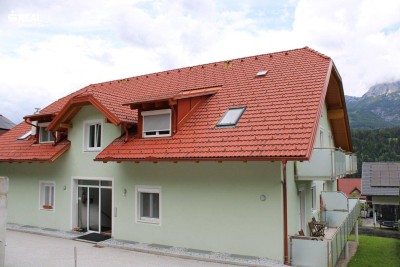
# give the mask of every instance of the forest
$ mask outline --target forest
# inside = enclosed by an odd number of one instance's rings
[[[396,128],[387,128],[370,130],[362,129],[353,129],[352,134],[353,150],[356,154],[358,159],[358,173],[353,177],[361,177],[362,162],[367,162],[388,161],[386,162],[400,161],[400,127]]]

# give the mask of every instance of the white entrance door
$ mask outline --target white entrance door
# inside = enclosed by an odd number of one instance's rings
[[[112,181],[88,180],[77,180],[77,196],[78,200],[77,207],[77,225],[82,231],[89,232],[106,232],[111,233],[112,227]]]

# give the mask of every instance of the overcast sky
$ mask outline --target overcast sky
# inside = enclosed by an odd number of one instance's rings
[[[120,0],[0,0],[0,113],[16,123],[22,121],[22,117],[33,113],[35,107],[43,108],[54,101],[89,84],[128,77],[170,69],[308,46],[331,57],[334,61],[341,75],[346,95],[361,96],[375,83],[390,82],[400,79],[400,0],[394,0],[290,0],[286,1],[266,0],[259,1],[231,0],[188,0],[146,1]]]

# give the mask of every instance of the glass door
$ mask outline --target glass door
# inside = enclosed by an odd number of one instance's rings
[[[77,217],[78,221],[77,225],[82,232],[94,232],[110,234],[112,229],[112,181],[87,180],[78,180],[78,202]]]

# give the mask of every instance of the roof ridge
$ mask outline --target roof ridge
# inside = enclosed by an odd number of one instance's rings
[[[195,65],[191,65],[183,67],[180,67],[172,69],[168,69],[156,72],[149,73],[117,79],[106,81],[101,82],[88,85],[87,87],[94,87],[98,85],[109,83],[120,82],[126,80],[152,76],[158,76],[159,74],[168,73],[172,72],[179,71],[201,67],[218,64],[223,64],[226,62],[236,61],[265,56],[271,55],[282,54],[302,50],[308,50],[325,59],[329,59],[331,58],[307,46],[300,48],[296,48],[282,51],[278,51],[267,53],[247,56],[230,59],[222,60],[199,64]]]
[[[318,52],[318,51],[311,48],[307,46],[306,46],[302,49],[306,49],[313,53],[314,53],[322,57],[323,58],[327,59],[331,59],[330,57],[322,53]]]

